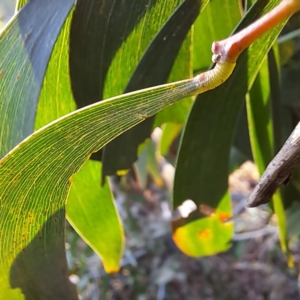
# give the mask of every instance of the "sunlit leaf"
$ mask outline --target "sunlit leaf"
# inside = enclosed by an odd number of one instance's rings
[[[64,1],[57,0],[53,1],[37,1],[33,0],[21,9],[15,18],[1,34],[0,41],[0,68],[1,72],[0,85],[0,157],[2,157],[22,140],[33,132],[34,126],[36,107],[47,64],[54,44],[62,26],[74,3],[70,0]],[[24,295],[31,299],[35,294],[52,296],[52,298],[77,299],[75,288],[69,282],[64,248],[55,246],[64,242],[64,236],[63,227],[54,225],[52,232],[49,232],[47,237],[49,244],[46,249],[37,245],[46,241],[44,239],[39,242],[39,237],[28,245],[29,251],[16,259],[10,269],[0,266],[1,288],[1,296],[7,299],[24,299],[18,289],[8,291],[8,287],[15,288],[21,288]],[[36,220],[40,214],[23,213],[23,197],[10,199],[16,201],[15,212],[6,226],[10,227],[11,222],[24,218],[25,222],[19,225],[19,232],[24,237],[31,230],[26,226]],[[57,210],[53,216],[47,220],[47,225],[56,224],[56,220],[64,216],[64,212]],[[10,229],[1,230],[1,252],[7,234]],[[21,238],[15,245],[17,251],[24,251]],[[1,198],[1,209],[5,206]],[[58,269],[60,270],[59,274],[53,275]],[[42,272],[41,266],[48,271]]]
[[[247,97],[247,110],[250,136],[251,146],[254,159],[260,173],[262,174],[278,150],[275,143],[275,132],[281,129],[279,127],[275,128],[274,123],[279,121],[280,115],[275,115],[274,105],[281,105],[275,101],[278,94],[278,89],[271,93],[271,88],[275,89],[279,87],[278,66],[272,49],[269,55],[269,60],[265,60],[255,80],[251,90]],[[273,196],[273,202],[275,213],[277,214],[281,245],[284,252],[288,254],[286,223],[284,208],[280,191],[278,190]],[[291,260],[288,261],[292,264]]]
[[[101,172],[101,163],[95,161],[92,163],[87,163],[84,167],[76,176],[68,198],[67,217],[72,226],[100,257],[107,272],[116,271],[121,260],[124,241],[124,236],[116,208],[113,202],[109,184],[101,185],[101,179],[96,174]],[[69,15],[54,47],[48,66],[43,84],[38,106],[35,127],[37,129],[66,114],[76,109],[75,102],[72,95],[69,74],[69,44],[70,26],[72,15]],[[114,234],[104,234],[109,232]],[[100,230],[103,234],[99,235]]]
[[[101,163],[89,160],[81,169],[78,173],[72,176],[73,183],[67,203],[67,218],[71,224],[78,232],[87,243],[100,257],[104,265],[105,270],[109,273],[118,271],[120,267],[120,262],[123,254],[124,240],[122,226],[120,219],[117,213],[112,194],[109,187],[109,183],[107,178],[104,188],[100,185],[101,175]]]
[[[59,294],[61,299],[74,299],[74,295],[67,284],[63,284],[62,275],[67,281],[64,252],[65,203],[69,193],[73,175],[80,169],[92,153],[100,149],[112,139],[162,109],[180,99],[194,94],[198,89],[197,84],[191,79],[117,97],[74,112],[44,127],[22,142],[0,161],[0,204],[0,240],[4,241],[0,247],[1,292],[8,300],[14,293],[12,287],[19,288],[31,298],[35,295],[40,295],[40,288],[45,287],[47,291],[52,288],[50,294]],[[41,270],[41,265],[52,270],[41,276],[36,276],[37,269]],[[59,280],[61,289],[53,287]],[[10,282],[9,273],[13,274],[14,282]],[[50,267],[56,264],[60,265],[56,268]],[[17,278],[27,278],[24,281]],[[30,284],[32,280],[34,287]]]
[[[233,234],[233,223],[228,220],[231,218],[231,207],[227,204],[230,200],[229,194],[226,194],[220,202],[219,208],[213,210],[207,216],[200,212],[192,213],[186,218],[182,218],[178,220],[172,221],[173,239],[181,251],[190,256],[198,257],[212,255],[225,251],[231,246],[230,241]]]

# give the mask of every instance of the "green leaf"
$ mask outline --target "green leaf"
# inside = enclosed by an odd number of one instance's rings
[[[174,206],[177,207],[186,199],[192,199],[197,203],[204,203],[216,207],[219,201],[226,192],[227,188],[228,164],[229,151],[231,146],[231,140],[238,114],[249,86],[251,86],[254,79],[257,73],[257,68],[261,65],[263,57],[269,49],[280,29],[277,28],[264,35],[261,39],[256,42],[238,59],[237,66],[232,75],[227,82],[214,90],[198,96],[190,114],[190,117],[186,126],[179,156],[175,180],[174,199]],[[261,14],[266,3],[260,2],[254,6],[250,12],[243,20],[237,30],[239,30],[249,24]],[[276,4],[276,1],[271,1],[267,8],[268,10]],[[198,148],[200,152],[199,155],[192,155]],[[235,84],[239,81],[239,85]]]
[[[69,36],[70,26],[73,10],[69,15],[59,35],[52,52],[47,68],[40,94],[35,121],[35,130],[37,130],[60,117],[74,111],[76,107],[72,94],[69,76],[69,67],[68,63],[69,57]]]
[[[29,299],[40,297],[43,293],[42,287],[46,287],[51,299],[74,299],[73,294],[68,290],[68,295],[61,296],[60,292],[65,292],[68,288],[66,283],[67,275],[64,267],[65,259],[60,255],[64,253],[65,204],[69,193],[71,184],[71,176],[77,172],[87,160],[90,154],[100,149],[112,139],[162,109],[180,99],[192,95],[197,92],[197,85],[192,79],[128,94],[104,101],[74,112],[38,130],[16,147],[0,161],[0,240],[4,241],[0,247],[1,293],[7,299],[12,299],[16,292],[10,288],[21,288]],[[43,276],[36,276],[37,270],[41,270],[41,265],[49,268],[50,272],[43,272]],[[11,271],[14,279],[13,285],[10,281]],[[59,281],[59,288],[53,287]],[[56,264],[60,264],[55,268],[49,267]]]
[[[230,200],[230,196],[228,192],[220,202],[220,203],[217,209],[211,211],[209,216],[204,216],[201,212],[201,208],[199,211],[193,212],[186,218],[183,217],[171,222],[173,233],[173,240],[181,251],[190,256],[196,257],[203,256],[214,255],[227,250],[230,246],[230,241],[233,234],[233,222],[227,222],[231,214],[231,208],[228,204]],[[212,209],[209,207],[204,207],[204,209]]]
[[[168,1],[170,5],[164,5],[166,1],[158,0],[126,0],[119,2],[98,0],[92,1],[78,0],[73,16],[70,37],[70,72],[73,94],[78,107],[80,108],[99,101],[103,99],[119,95],[123,92],[135,68],[147,46],[157,31],[172,11],[179,0],[174,0]]]
[[[23,8],[1,34],[0,41],[0,116],[1,120],[0,129],[0,157],[2,157],[10,150],[33,131],[36,107],[47,64],[54,44],[65,19],[73,5],[73,1],[37,1],[33,0]],[[40,240],[40,235],[28,245],[29,255],[25,253],[17,258],[11,266],[11,269],[0,267],[0,274],[2,291],[0,295],[6,299],[24,299],[19,289],[7,291],[8,287],[21,288],[24,295],[29,299],[36,298],[37,293],[45,298],[50,295],[54,298],[77,299],[76,291],[68,278],[64,247],[56,248],[64,242],[63,226],[54,226],[53,231],[48,233],[47,237],[49,244],[46,251],[41,250],[44,240]],[[23,214],[22,210],[23,206],[22,198],[16,199],[15,212],[8,223],[10,227],[10,222],[19,220],[19,216]],[[56,223],[57,219],[64,217],[64,212],[58,210],[47,221],[44,225],[49,226]],[[32,222],[40,216],[29,213],[22,217],[26,219],[27,224]],[[20,223],[18,230],[24,237],[29,230],[25,223]],[[15,245],[18,251],[23,250],[21,238]],[[2,241],[6,240],[6,233],[1,231]],[[4,205],[1,200],[0,208]],[[52,274],[60,270],[59,274]]]
[[[274,134],[271,113],[271,106],[270,91],[269,76],[268,63],[266,59],[264,59],[263,63],[250,91],[246,98],[249,129],[251,145],[254,160],[261,175],[263,173],[266,167],[274,155]]]
[[[228,0],[222,1],[211,1],[197,19],[194,25],[193,57],[193,67],[196,72],[200,70],[206,70],[211,64],[212,53],[211,52],[211,46],[213,42],[228,37],[231,32],[241,17],[237,1],[232,1]]]
[[[265,59],[250,91],[246,99],[251,146],[254,160],[261,175],[279,149],[280,141],[277,141],[277,148],[275,141],[275,132],[281,129],[279,125],[275,128],[274,123],[279,121],[279,116],[273,112],[277,111],[273,108],[281,104],[275,101],[278,94],[279,94],[277,90],[279,86],[278,68],[273,51],[271,48],[268,61]],[[278,189],[272,197],[273,201],[274,209],[278,219],[279,233],[282,250],[288,255],[289,264],[292,264],[292,261],[288,254],[287,234],[286,227],[286,221],[282,198],[279,190]],[[276,90],[272,94],[272,88]]]
[[[81,168],[80,172],[72,176],[73,184],[71,188],[67,204],[67,219],[80,235],[95,252],[99,255],[102,260],[105,270],[109,273],[118,271],[120,267],[120,261],[123,255],[124,239],[123,231],[121,222],[116,210],[113,197],[109,187],[109,182],[107,178],[104,187],[100,186],[101,174],[101,164],[92,160],[88,160],[85,165]]]
[[[61,28],[74,2],[73,0],[60,1],[62,0],[46,1],[42,2],[37,0],[32,0],[17,14],[12,22],[3,31],[0,38],[0,118],[0,139],[1,143],[0,152],[0,157],[2,157],[22,140],[33,132],[35,115],[35,109],[38,99],[46,67],[54,44]],[[14,119],[10,118],[15,115]]]
[[[224,84],[217,88],[204,94],[199,95],[193,106],[187,123],[182,141],[176,169],[174,187],[174,208],[180,205],[187,199],[192,199],[197,205],[204,204],[218,210],[221,201],[227,193],[229,161],[230,150],[236,122],[247,91],[251,86],[262,63],[264,57],[270,48],[277,36],[282,26],[278,26],[265,35],[257,41],[245,52],[238,59],[236,68],[231,76]],[[250,11],[243,19],[237,28],[239,30],[252,22],[258,17],[276,5],[280,1],[274,0],[272,1],[262,1],[256,2]],[[227,209],[230,209],[230,200],[228,196],[225,209],[224,213],[228,213]],[[222,7],[223,12],[219,12],[221,17],[226,10]],[[214,232],[213,234],[221,235],[221,232]]]
[[[87,243],[101,258],[104,266],[107,272],[113,272],[117,270],[122,256],[122,250],[124,246],[124,234],[119,219],[117,210],[113,202],[109,184],[100,185],[101,180],[97,178],[96,173],[101,171],[102,167],[100,162],[95,161],[92,163],[87,163],[81,171],[77,175],[68,198],[67,217],[72,226]],[[70,13],[62,29],[52,53],[44,80],[37,111],[35,128],[37,129],[66,114],[74,110],[76,106],[72,94],[69,73],[69,43],[70,27],[72,16]],[[102,236],[96,235],[99,231],[103,232]],[[114,233],[110,235],[104,233]]]
[[[193,0],[189,0],[183,2],[169,18],[165,24],[153,40],[135,70],[125,90],[127,92],[156,85],[161,84],[167,81],[170,72],[181,45],[185,38],[190,28],[198,14],[206,5],[208,1]],[[128,169],[137,158],[137,151],[138,145],[144,141],[150,135],[153,124],[153,119],[148,119],[137,127],[133,128],[121,136],[105,147],[103,157],[103,173],[106,175],[114,175],[117,170]],[[175,4],[179,1],[170,0],[166,6],[166,0],[162,2],[162,7],[171,7],[175,8]]]

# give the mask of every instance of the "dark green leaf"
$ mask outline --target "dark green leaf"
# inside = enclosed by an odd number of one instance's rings
[[[187,0],[182,3],[168,20],[152,42],[138,65],[125,90],[126,92],[161,84],[167,81],[170,71],[183,41],[199,12],[204,8],[208,1],[196,0]],[[153,123],[153,119],[148,119],[137,127],[133,128],[122,135],[105,147],[103,157],[103,166],[105,175],[113,175],[117,170],[128,169],[137,158],[137,147],[142,142],[150,135]]]
[[[168,82],[173,82],[184,79],[193,77],[192,54],[192,35],[191,30],[186,37],[177,56],[169,76]],[[165,123],[170,122],[180,124],[184,124],[187,118],[190,108],[192,104],[193,98],[189,97],[173,104],[173,105],[165,109],[158,113],[155,117],[153,128],[158,127]]]
[[[270,48],[282,27],[280,26],[271,31],[256,42],[238,59],[236,68],[232,75],[227,82],[214,90],[199,95],[193,107],[187,124],[185,130],[178,159],[174,188],[174,206],[177,207],[186,199],[191,199],[198,204],[203,203],[216,208],[220,200],[225,195],[227,190],[228,166],[229,154],[233,135],[237,118],[248,89],[252,84],[254,80],[265,55]],[[239,30],[252,22],[258,17],[276,5],[279,1],[273,0],[268,3],[264,1],[257,2],[241,22],[237,29]]]

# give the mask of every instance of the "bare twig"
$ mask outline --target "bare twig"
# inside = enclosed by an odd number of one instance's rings
[[[268,202],[275,191],[282,183],[286,183],[290,177],[293,170],[300,162],[300,122],[298,124],[290,136],[281,149],[275,157],[270,163],[265,171],[261,177],[258,183],[252,193],[248,199],[247,204],[248,207],[254,207]]]

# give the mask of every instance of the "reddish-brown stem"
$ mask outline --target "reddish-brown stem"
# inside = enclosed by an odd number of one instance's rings
[[[226,61],[229,62],[235,62],[240,54],[244,50],[260,37],[274,27],[284,21],[288,19],[291,15],[300,10],[300,0],[284,0],[271,11],[261,18],[246,28],[234,35],[228,38],[218,42],[214,42],[212,46],[213,57],[213,61],[216,62]]]

